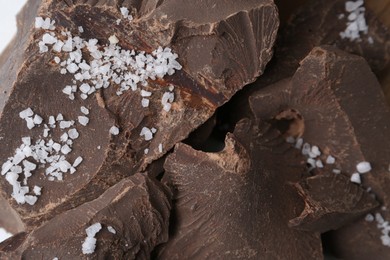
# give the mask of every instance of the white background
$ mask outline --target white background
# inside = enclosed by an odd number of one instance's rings
[[[0,0],[0,52],[2,52],[7,45],[13,38],[16,32],[16,15],[24,4],[28,1],[24,0]],[[0,242],[9,237],[11,235],[0,227]]]
[[[16,15],[24,4],[28,1],[24,0],[0,0],[0,52],[4,51],[3,50],[14,36],[16,32]]]

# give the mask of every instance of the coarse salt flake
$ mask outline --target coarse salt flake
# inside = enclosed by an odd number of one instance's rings
[[[354,183],[361,184],[361,178],[359,174],[360,173],[353,173],[350,178],[350,181]]]
[[[119,133],[119,128],[115,126],[112,126],[109,131],[110,134],[114,135],[118,135]]]
[[[370,171],[371,171],[372,167],[371,169],[371,164],[368,162],[361,162],[356,165],[356,168],[358,172],[364,174],[362,173],[366,173]]]

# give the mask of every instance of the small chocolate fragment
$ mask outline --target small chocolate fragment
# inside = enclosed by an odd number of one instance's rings
[[[22,232],[25,228],[23,223],[18,215],[15,211],[9,204],[7,200],[1,197],[0,198],[0,228],[4,228],[6,231],[11,233],[12,234],[16,234]]]
[[[108,89],[101,89],[84,101],[78,96],[72,101],[62,92],[66,85],[73,85],[74,74],[60,74],[60,65],[56,64],[54,59],[57,55],[62,62],[68,58],[67,53],[51,51],[39,53],[38,43],[46,31],[37,29],[28,34],[28,47],[16,79],[12,78],[13,89],[0,120],[0,163],[6,162],[20,145],[22,137],[31,136],[34,144],[42,134],[42,127],[36,127],[30,131],[26,128],[26,122],[18,117],[19,112],[29,107],[47,123],[47,119],[60,113],[68,120],[77,120],[82,105],[90,110],[88,127],[76,126],[80,137],[73,143],[72,152],[67,158],[73,163],[79,155],[84,159],[73,175],[65,174],[64,181],[48,181],[44,167],[38,167],[28,181],[30,192],[35,185],[42,187],[42,194],[34,205],[19,205],[11,198],[12,188],[4,178],[0,178],[1,192],[18,212],[30,230],[64,211],[96,198],[108,188],[126,177],[144,170],[213,115],[216,109],[228,100],[245,85],[255,80],[263,71],[271,56],[279,22],[276,7],[272,0],[248,0],[239,2],[213,1],[132,1],[123,3],[134,16],[133,22],[116,22],[122,17],[117,1],[64,1],[42,0],[39,5],[39,12],[35,15],[55,20],[55,34],[65,42],[66,38],[60,31],[67,31],[86,40],[96,38],[99,42],[99,48],[108,43],[110,36],[115,35],[122,50],[151,53],[160,46],[169,46],[178,56],[178,61],[184,68],[163,79],[149,80],[148,85],[138,87],[152,92],[149,108],[141,107],[140,90],[124,92],[121,96],[115,95],[119,87],[113,81]],[[161,98],[170,86],[174,86],[174,101],[169,112],[162,110]],[[150,141],[140,135],[144,127],[157,129]],[[63,134],[58,127],[50,132],[55,142]],[[120,128],[119,135],[110,135],[109,130],[114,125]],[[92,58],[84,47],[83,59],[90,63]],[[79,33],[79,26],[83,27],[83,32]]]
[[[26,236],[22,233],[0,245],[0,259],[52,259],[56,257],[60,259],[82,259],[86,258],[101,259],[149,259],[151,252],[155,246],[168,240],[168,228],[171,205],[170,200],[170,192],[157,181],[148,177],[144,174],[135,174],[110,188],[97,199],[65,212],[53,218]],[[85,229],[96,223],[100,223],[102,228],[95,236],[96,240],[96,248],[92,254],[83,254],[82,245],[87,236]]]
[[[285,142],[278,131],[269,124],[258,120],[244,119],[237,124],[234,134],[227,134],[224,150],[215,154],[195,150],[184,144],[178,144],[173,154],[168,156],[165,165],[167,180],[175,191],[172,221],[172,231],[169,241],[160,247],[157,259],[323,259],[319,233],[310,233],[289,228],[288,221],[302,210],[303,206],[298,196],[288,182],[299,181],[306,167],[301,154]]]
[[[379,203],[372,198],[367,192],[357,185],[350,182],[350,179],[340,174],[319,175],[308,178],[301,181],[295,185],[298,192],[304,200],[305,204],[305,208],[299,217],[292,219],[289,223],[291,227],[312,232],[318,232],[323,233],[332,229],[336,229],[361,217],[379,206]]]
[[[299,113],[304,120],[305,128],[302,136],[304,141],[310,144],[318,146],[322,152],[320,158],[324,163],[328,155],[332,155],[336,160],[334,164],[324,164],[324,168],[318,168],[313,171],[314,175],[338,169],[346,176],[350,176],[357,171],[356,165],[361,162],[366,161],[371,163],[372,167],[371,171],[361,176],[363,185],[370,188],[384,207],[390,208],[390,192],[388,188],[390,184],[390,175],[388,171],[390,156],[390,111],[378,81],[365,60],[358,56],[346,53],[330,46],[321,46],[313,49],[307,57],[301,61],[301,65],[292,78],[281,81],[257,92],[249,99],[253,109],[257,115],[265,120],[272,119],[282,111],[293,109]],[[373,224],[361,219],[353,224],[334,232],[331,240],[337,244],[337,251],[340,257],[352,259],[386,259],[390,253],[390,247],[385,247],[380,240],[381,231]],[[383,215],[385,219],[390,219],[388,212],[384,210]]]

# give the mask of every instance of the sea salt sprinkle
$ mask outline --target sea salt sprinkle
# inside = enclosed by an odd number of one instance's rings
[[[82,245],[82,250],[83,254],[90,254],[94,253],[96,246],[97,238],[96,240],[95,235],[102,229],[102,225],[100,223],[96,223],[92,225],[85,229],[87,236],[84,241]]]
[[[119,132],[120,132],[118,127],[114,126],[112,126],[109,131],[109,132],[111,135],[115,135],[115,136],[119,134]]]
[[[360,35],[361,33],[368,34],[368,27],[366,23],[365,16],[365,9],[363,0],[359,0],[355,1],[346,1],[345,5],[345,9],[347,13],[347,20],[348,18],[346,30],[340,33],[340,37],[343,39],[349,39],[350,41],[361,40]],[[344,19],[343,15],[340,19]]]

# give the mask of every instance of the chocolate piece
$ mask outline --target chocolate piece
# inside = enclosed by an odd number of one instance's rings
[[[35,17],[39,6],[39,1],[27,1],[23,8],[17,16],[17,22],[19,26],[17,34],[12,41],[7,47],[0,55],[0,116],[8,98],[16,79],[17,73],[29,64],[22,64],[27,58],[25,51],[27,49],[30,38],[30,31],[34,22]]]
[[[304,119],[304,132],[302,136],[305,142],[319,147],[322,151],[321,160],[325,162],[326,156],[330,154],[337,159],[334,165],[324,164],[324,168],[314,170],[318,174],[331,171],[336,168],[341,170],[343,175],[350,176],[356,171],[356,166],[359,162],[366,161],[370,162],[373,168],[370,172],[362,175],[364,186],[371,188],[384,207],[389,208],[389,190],[390,176],[388,170],[390,154],[390,111],[385,101],[383,93],[379,84],[367,63],[363,58],[346,53],[329,46],[324,46],[313,49],[310,53],[301,63],[300,67],[291,79],[283,81],[259,91],[250,99],[252,104],[262,104],[262,106],[252,106],[255,113],[264,120],[273,118],[282,111],[289,109],[295,109]],[[390,254],[390,247],[383,246],[380,240],[381,231],[373,224],[362,219],[357,222],[335,232],[332,239],[338,246],[337,250],[341,257],[354,259],[358,258],[363,259],[369,258],[384,259]],[[390,219],[390,215],[386,212],[382,212],[385,219]]]
[[[306,167],[301,154],[284,141],[279,132],[269,124],[259,120],[252,121],[245,119],[239,122],[233,134],[228,133],[224,150],[217,153],[208,153],[195,150],[184,144],[178,144],[173,154],[169,155],[165,164],[168,181],[175,191],[172,221],[172,233],[169,240],[158,252],[158,259],[264,259],[322,259],[321,241],[319,233],[310,233],[289,228],[288,221],[302,210],[303,206],[297,194],[289,183],[300,180]]]
[[[4,198],[0,197],[0,228],[4,228],[4,229],[12,234],[16,234],[23,231],[24,230],[24,226],[18,215],[15,211]]]
[[[39,258],[50,259],[56,257],[60,259],[79,259],[89,257],[96,259],[150,259],[150,253],[155,246],[168,240],[168,228],[170,208],[170,193],[157,181],[148,177],[144,174],[135,174],[110,188],[97,199],[56,216],[26,236],[22,234],[11,239],[0,245],[0,259],[35,259]],[[87,236],[85,229],[96,223],[101,223],[102,229],[94,236],[97,240],[96,248],[92,254],[84,255],[82,251],[82,246]]]
[[[18,112],[30,107],[46,121],[49,116],[62,113],[66,120],[77,120],[82,105],[90,109],[88,127],[76,127],[80,136],[74,143],[72,152],[67,158],[71,163],[80,155],[84,160],[75,173],[64,175],[64,181],[48,181],[44,174],[44,168],[38,168],[28,180],[30,191],[34,185],[42,187],[42,193],[35,205],[18,205],[10,196],[12,188],[4,178],[0,178],[2,194],[7,197],[30,229],[64,211],[96,198],[108,188],[127,176],[146,169],[149,164],[161,157],[178,142],[186,138],[190,132],[206,121],[213,113],[237,91],[261,75],[272,54],[272,48],[278,27],[277,9],[271,0],[246,0],[239,3],[222,1],[163,1],[155,4],[148,2],[127,3],[135,18],[131,23],[122,21],[118,26],[116,20],[122,18],[115,1],[45,1],[41,2],[38,16],[55,19],[56,35],[67,28],[73,35],[78,34],[78,27],[83,26],[82,38],[88,39],[97,38],[102,45],[108,43],[107,39],[114,34],[120,40],[119,45],[124,49],[133,49],[149,53],[160,46],[170,46],[179,56],[178,61],[183,65],[183,69],[163,79],[151,80],[145,90],[153,90],[149,108],[142,108],[140,93],[129,90],[119,97],[114,93],[119,89],[113,82],[110,88],[99,91],[84,101],[77,97],[73,102],[62,93],[64,86],[72,84],[73,75],[60,73],[60,68],[53,60],[55,56],[67,59],[67,55],[50,51],[43,54],[38,53],[38,43],[42,38],[43,30],[33,30],[23,67],[18,75],[0,121],[0,160],[3,164],[21,144],[21,137],[31,136],[34,143],[42,133],[42,127],[36,127],[30,131],[26,128],[26,122],[18,118]],[[170,85],[174,85],[175,100],[169,113],[162,110],[161,98]],[[146,141],[140,134],[143,127],[156,128],[156,132],[152,140]],[[120,133],[116,136],[109,135],[109,129],[114,125],[120,126]],[[50,132],[56,142],[63,133],[58,127]],[[90,62],[90,56],[82,57]],[[146,147],[150,151],[145,154]]]
[[[365,9],[365,17],[368,28],[368,34],[361,33],[361,40],[350,41],[349,39],[342,39],[339,34],[347,29],[348,14],[345,10],[345,0],[319,0],[317,1],[309,1],[296,12],[288,26],[281,32],[281,40],[278,45],[281,49],[276,52],[282,63],[290,63],[298,65],[298,62],[302,59],[315,47],[321,45],[332,45],[348,52],[360,55],[366,59],[374,72],[378,75],[390,62],[390,30],[384,26],[369,9]],[[344,17],[339,19],[339,14],[344,14]]]
[[[367,192],[360,187],[352,183],[350,179],[341,174],[319,175],[305,179],[296,184],[295,187],[304,200],[305,204],[305,209],[298,218],[291,219],[289,223],[291,227],[313,232],[319,232],[323,233],[330,230],[339,228],[345,224],[350,223],[366,214],[380,205]]]

